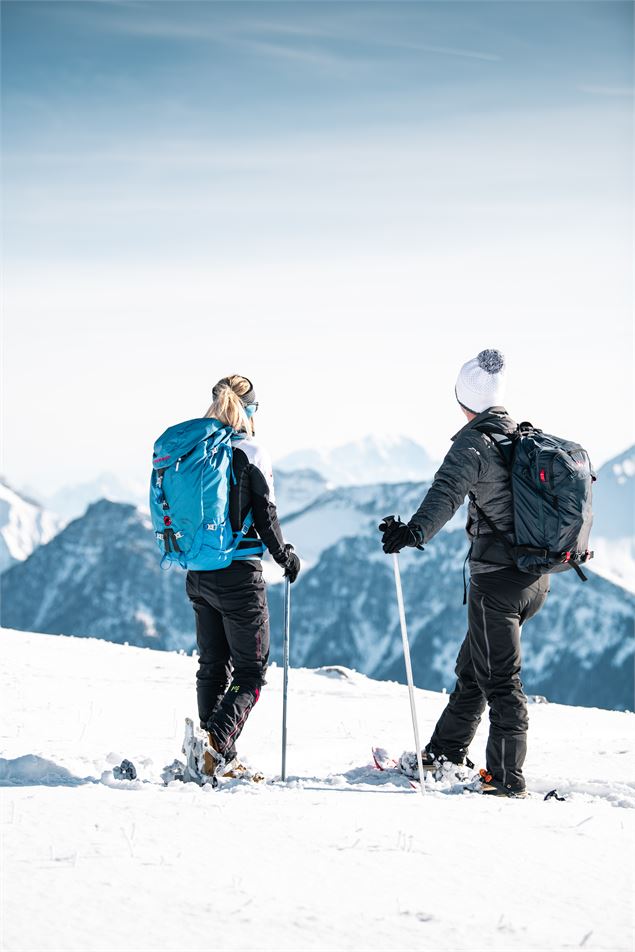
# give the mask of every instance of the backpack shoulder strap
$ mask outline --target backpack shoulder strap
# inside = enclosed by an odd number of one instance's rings
[[[492,521],[477,503],[474,493],[470,492],[468,495],[472,503],[475,507],[480,517],[481,516],[492,532],[504,545],[514,560],[514,562],[519,554],[533,555],[543,559],[549,557],[549,551],[545,548],[534,546],[513,544],[506,536]]]
[[[515,560],[516,554],[516,547],[498,527],[493,522],[480,506],[479,506],[474,492],[470,491],[468,497],[479,515],[484,521],[494,535],[502,542],[509,553]]]
[[[474,427],[477,431],[490,438],[499,455],[507,467],[510,468],[513,460],[514,446],[515,441],[520,435],[520,427],[512,434],[504,431],[495,424],[484,423]],[[521,424],[522,427],[528,424]]]

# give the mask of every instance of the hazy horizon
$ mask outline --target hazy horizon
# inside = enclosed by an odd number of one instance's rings
[[[136,490],[144,491],[149,487],[151,470],[151,464],[143,472],[133,473],[118,473],[116,469],[104,469],[88,474],[83,478],[63,480],[59,482],[50,482],[41,474],[36,474],[34,481],[16,482],[0,471],[0,480],[18,493],[46,506],[49,499],[53,496],[68,489],[94,484],[112,477],[121,482],[122,489],[128,485]],[[285,472],[291,472],[298,467],[281,466],[287,456],[315,449],[319,452],[327,452],[339,446],[309,446],[300,447],[288,454],[280,454],[273,459],[274,470],[281,469]],[[591,459],[597,472],[601,467],[635,448],[635,444],[629,444],[607,458]],[[436,457],[429,453],[427,448],[423,443],[418,443],[428,454],[432,464],[439,465],[443,457]],[[394,482],[413,482],[410,476],[400,476],[396,468]],[[377,434],[367,434],[360,438],[362,441]],[[421,479],[422,483],[427,482],[429,477],[422,475]],[[360,479],[359,485],[366,485],[366,480]],[[406,439],[412,439],[406,434],[399,434]]]

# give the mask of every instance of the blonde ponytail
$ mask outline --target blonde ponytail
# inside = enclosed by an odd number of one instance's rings
[[[231,375],[218,381],[213,390],[213,402],[205,414],[205,418],[211,418],[215,419],[239,432],[245,431],[250,436],[254,436],[254,428],[253,421],[246,413],[241,397],[245,396],[252,388],[251,382],[245,377],[238,375]]]

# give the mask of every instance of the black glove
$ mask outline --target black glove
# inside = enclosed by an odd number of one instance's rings
[[[287,558],[284,564],[285,571],[284,576],[289,579],[290,583],[294,583],[301,569],[301,563],[299,558],[294,551],[293,545],[287,543],[285,546],[285,550]]]
[[[403,523],[399,517],[388,516],[383,519],[378,528],[382,534],[383,551],[388,554],[397,553],[407,546],[419,548],[423,551],[421,530],[416,526]]]

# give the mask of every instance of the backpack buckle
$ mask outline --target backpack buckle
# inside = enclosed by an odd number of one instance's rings
[[[206,530],[210,530],[212,531],[216,529],[218,525],[214,524],[207,524],[206,526]]]

